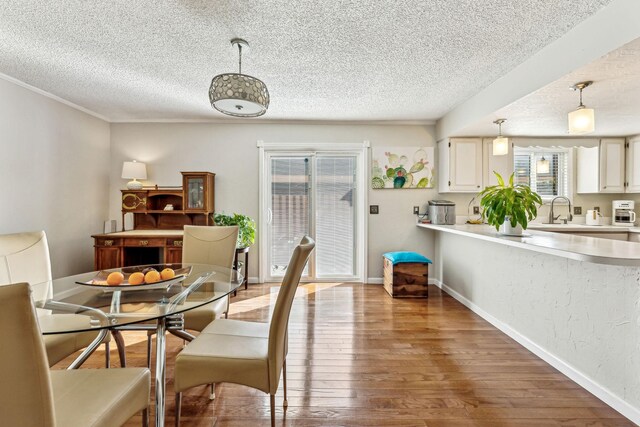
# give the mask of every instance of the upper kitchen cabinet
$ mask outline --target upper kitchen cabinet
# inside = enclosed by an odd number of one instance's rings
[[[627,183],[626,192],[633,193],[640,193],[640,135],[629,138],[627,143],[626,168]]]
[[[445,193],[452,192],[473,193],[481,191],[483,182],[483,143],[482,138],[452,138],[438,143],[439,173],[439,193]]]
[[[492,186],[498,184],[494,171],[498,173],[507,181],[510,176],[514,171],[514,154],[512,138],[509,141],[509,152],[505,155],[493,156],[493,138],[483,138],[483,166],[484,176],[483,182],[484,186]]]
[[[577,152],[577,193],[625,193],[625,138],[605,138],[600,140],[598,147],[587,148],[585,147],[578,147]]]

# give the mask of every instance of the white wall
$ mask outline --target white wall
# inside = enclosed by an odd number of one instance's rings
[[[108,212],[108,184],[110,147],[110,131],[108,123],[47,97],[8,81],[0,79],[0,194],[3,207],[0,211],[0,234],[38,230],[45,230],[48,236],[54,278],[93,269],[93,243],[90,235],[101,231],[103,222]]]
[[[126,183],[120,176],[123,161],[133,159],[148,163],[148,181],[144,184],[181,185],[180,171],[210,171],[216,173],[216,211],[239,212],[258,219],[258,162],[259,152],[256,146],[258,140],[269,142],[345,142],[356,143],[369,140],[372,146],[435,146],[434,126],[366,125],[261,124],[253,124],[246,120],[233,124],[171,124],[155,123],[111,125],[110,218],[121,220],[120,190]],[[414,250],[433,257],[433,243],[417,232],[412,207],[418,205],[424,210],[427,201],[437,196],[436,190],[374,190],[368,189],[369,204],[380,204],[380,215],[369,215],[368,248],[369,278],[382,278],[382,253],[392,250]],[[250,265],[249,277],[258,277],[258,264],[254,260]],[[252,259],[258,260],[257,245],[253,245]]]

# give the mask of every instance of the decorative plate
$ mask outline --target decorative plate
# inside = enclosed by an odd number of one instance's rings
[[[107,285],[107,276],[117,270],[117,269],[98,272],[94,278],[86,282],[76,281],[77,284],[103,289],[105,291],[127,291],[145,289],[161,289],[169,287],[184,280],[191,272],[192,266],[178,268],[174,269],[175,277],[169,279],[151,283],[146,283],[131,285],[128,281],[129,277],[136,272],[141,272],[145,269],[151,267],[160,272],[165,268],[171,268],[171,265],[156,265],[152,266],[130,267],[123,267],[120,271],[124,276],[124,281],[118,285]]]

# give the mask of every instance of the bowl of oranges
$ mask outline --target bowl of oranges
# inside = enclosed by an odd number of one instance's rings
[[[185,279],[190,274],[192,266],[184,267],[180,265],[167,264],[167,265],[142,266],[138,267],[125,267],[121,269],[99,271],[94,278],[86,282],[75,282],[82,285],[97,287],[112,291],[117,290],[154,289],[166,288]]]

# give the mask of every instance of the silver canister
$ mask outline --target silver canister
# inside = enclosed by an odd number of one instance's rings
[[[454,225],[456,221],[455,210],[455,203],[450,201],[444,200],[432,200],[428,202],[428,216],[432,224],[441,225]]]

